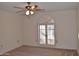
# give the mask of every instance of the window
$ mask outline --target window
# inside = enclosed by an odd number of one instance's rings
[[[38,32],[39,36],[39,43],[41,44],[50,45],[54,45],[55,43],[55,28],[54,24],[40,24],[38,30],[39,28],[39,34]]]

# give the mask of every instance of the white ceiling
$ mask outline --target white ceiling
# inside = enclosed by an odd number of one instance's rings
[[[39,7],[46,10],[51,10],[53,11],[58,10],[66,9],[70,8],[68,9],[77,8],[75,7],[79,6],[79,2],[33,2],[33,4],[35,4],[39,5]],[[20,7],[24,7],[26,4],[26,2],[0,2],[0,10],[8,11],[11,12],[15,12],[19,10],[21,9],[17,9],[13,7],[15,6]]]

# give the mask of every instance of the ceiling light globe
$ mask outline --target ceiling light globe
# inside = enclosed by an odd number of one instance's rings
[[[29,15],[30,13],[29,9],[27,12],[26,10],[26,15]]]
[[[32,11],[30,11],[31,15],[35,13]]]

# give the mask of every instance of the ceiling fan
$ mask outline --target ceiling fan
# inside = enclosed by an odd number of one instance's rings
[[[40,9],[38,5],[34,4],[33,6],[31,3],[32,2],[27,2],[27,5],[22,8],[23,7],[16,7],[16,6],[13,8],[17,8],[22,10],[15,12],[17,13],[24,12],[25,15],[31,15],[35,14],[36,11],[40,11],[45,9]]]

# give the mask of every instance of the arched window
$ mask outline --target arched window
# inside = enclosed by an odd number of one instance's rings
[[[50,45],[55,45],[55,24],[54,20],[52,20],[48,23],[43,23],[38,25],[38,31],[39,37],[38,35],[39,39],[39,44]]]

